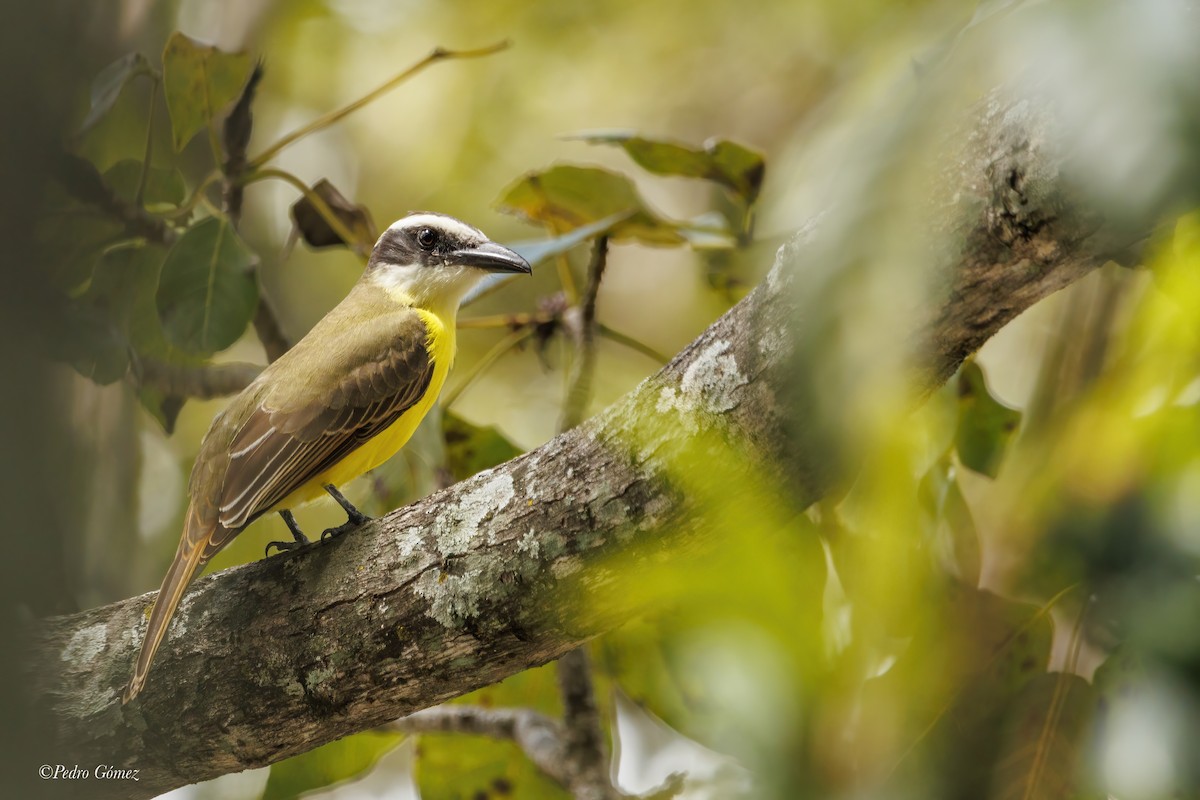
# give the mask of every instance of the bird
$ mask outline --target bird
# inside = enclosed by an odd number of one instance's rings
[[[324,532],[322,538],[341,535],[368,520],[336,488],[386,461],[406,443],[439,396],[456,352],[456,314],[462,298],[489,273],[532,273],[531,265],[517,253],[488,239],[480,230],[448,215],[415,211],[395,222],[378,238],[359,282],[298,343],[268,366],[216,416],[202,442],[188,483],[188,505],[179,544],[150,612],[145,636],[121,704],[137,698],[187,585],[216,553],[261,515],[279,512],[294,540],[269,543],[266,549],[291,550],[309,543],[289,509],[328,494],[346,510],[347,522]]]

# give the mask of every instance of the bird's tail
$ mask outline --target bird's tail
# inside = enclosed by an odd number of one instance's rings
[[[122,704],[126,704],[140,693],[145,684],[148,672],[157,651],[164,638],[171,620],[187,587],[196,573],[207,560],[205,553],[210,531],[203,530],[204,526],[194,508],[189,507],[181,540],[174,558],[163,580],[150,615],[145,637],[130,680],[122,696]]]

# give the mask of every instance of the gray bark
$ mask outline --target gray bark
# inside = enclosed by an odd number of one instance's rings
[[[707,531],[683,493],[665,478],[665,467],[707,431],[719,434],[792,486],[799,508],[820,496],[836,475],[826,452],[803,444],[821,439],[788,393],[797,347],[812,330],[799,326],[797,308],[823,299],[801,279],[818,253],[830,252],[819,219],[780,252],[769,278],[653,376],[604,413],[527,454],[388,515],[355,534],[207,577],[186,595],[140,701],[124,707],[118,701],[143,633],[152,593],[39,624],[31,658],[37,701],[57,729],[57,752],[80,764],[105,763],[140,770],[138,782],[90,782],[85,788],[101,796],[146,797],[195,781],[277,762],[343,736],[380,725],[554,659],[645,609],[610,595],[612,556],[704,548]],[[900,337],[914,342],[916,392],[922,395],[944,382],[965,358],[1016,314],[1104,262],[1114,250],[1113,238],[1062,177],[1062,155],[1048,144],[1041,110],[994,96],[981,105],[947,152],[942,190],[947,199],[928,219],[930,235],[948,243],[936,264],[940,293]]]

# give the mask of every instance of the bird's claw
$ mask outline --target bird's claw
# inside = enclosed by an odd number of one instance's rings
[[[264,551],[265,557],[269,557],[271,548],[274,547],[281,553],[294,550],[304,546],[310,543],[306,536],[305,538],[288,541],[272,541],[267,544]]]

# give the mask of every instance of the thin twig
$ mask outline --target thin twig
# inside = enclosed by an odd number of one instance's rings
[[[555,666],[563,705],[566,742],[566,759],[578,777],[575,786],[575,797],[602,800],[618,796],[608,773],[609,754],[603,735],[596,703],[589,656],[584,645],[561,657]],[[578,350],[572,377],[566,396],[560,431],[565,431],[579,424],[591,395],[592,380],[595,367],[596,303],[607,260],[608,236],[600,236],[594,242],[584,293],[579,307]]]
[[[664,365],[669,362],[670,357],[636,339],[613,329],[601,323],[597,323],[596,330],[600,335],[637,352]]]
[[[556,671],[564,709],[565,757],[575,775],[576,797],[601,799],[616,796],[609,774],[609,758],[600,723],[600,715],[596,704],[589,657],[585,645],[567,653],[557,662]]]
[[[580,305],[579,340],[578,352],[564,407],[563,417],[560,427],[564,431],[576,426],[582,421],[587,404],[591,397],[596,355],[595,334],[596,299],[607,261],[608,237],[602,236],[595,241],[588,271],[588,279]]]
[[[332,125],[351,113],[368,104],[426,68],[442,60],[476,58],[494,54],[506,49],[510,43],[506,40],[481,49],[453,51],[438,47],[423,59],[359,99],[343,107],[330,112],[284,136],[249,162],[249,169],[253,170],[259,168],[285,148],[303,137]]]
[[[273,168],[265,168],[253,171],[244,176],[244,183],[251,183],[272,178],[282,180],[296,188],[306,198],[340,238],[349,245],[351,250],[365,262],[370,253],[361,252],[360,248],[354,246],[356,237],[339,217],[335,214],[322,197],[298,177],[284,170]]]

